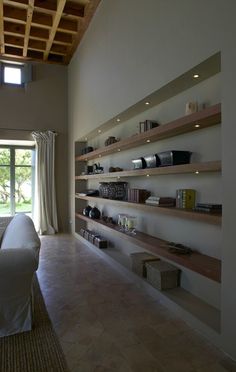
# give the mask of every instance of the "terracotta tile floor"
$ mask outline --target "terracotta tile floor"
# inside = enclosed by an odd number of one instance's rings
[[[69,235],[57,235],[50,237],[42,237],[41,257],[38,277],[48,311],[63,348],[71,372],[208,372],[236,371],[236,364],[208,342],[142,289],[138,288],[134,282],[117,271],[102,258],[83,244]]]

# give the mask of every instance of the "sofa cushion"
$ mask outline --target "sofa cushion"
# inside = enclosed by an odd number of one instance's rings
[[[20,248],[35,248],[35,250],[38,250],[40,246],[40,240],[34,226],[32,219],[28,216],[22,213],[21,213],[14,216],[14,217],[8,225],[5,231],[3,236],[1,245],[1,249]]]

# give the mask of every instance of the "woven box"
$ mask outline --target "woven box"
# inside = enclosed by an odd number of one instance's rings
[[[179,284],[179,278],[180,270],[174,266],[164,261],[160,260],[159,261],[151,262],[146,262],[147,276],[147,280],[151,285],[160,290],[162,290],[174,288],[178,286]]]
[[[147,252],[138,252],[134,253],[131,253],[130,256],[132,260],[132,271],[142,277],[146,277],[147,275],[147,273],[145,263],[156,260],[159,260],[159,258]]]

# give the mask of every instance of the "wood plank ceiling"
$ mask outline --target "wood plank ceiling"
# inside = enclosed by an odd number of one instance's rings
[[[22,61],[38,61],[50,63],[68,64],[72,56],[80,42],[101,0],[0,0],[0,59],[8,59]]]

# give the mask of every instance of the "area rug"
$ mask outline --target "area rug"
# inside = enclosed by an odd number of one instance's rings
[[[32,331],[6,337],[0,338],[0,372],[69,372],[62,349],[54,330],[48,314],[46,308],[36,276],[35,275],[34,284],[34,325]]]

